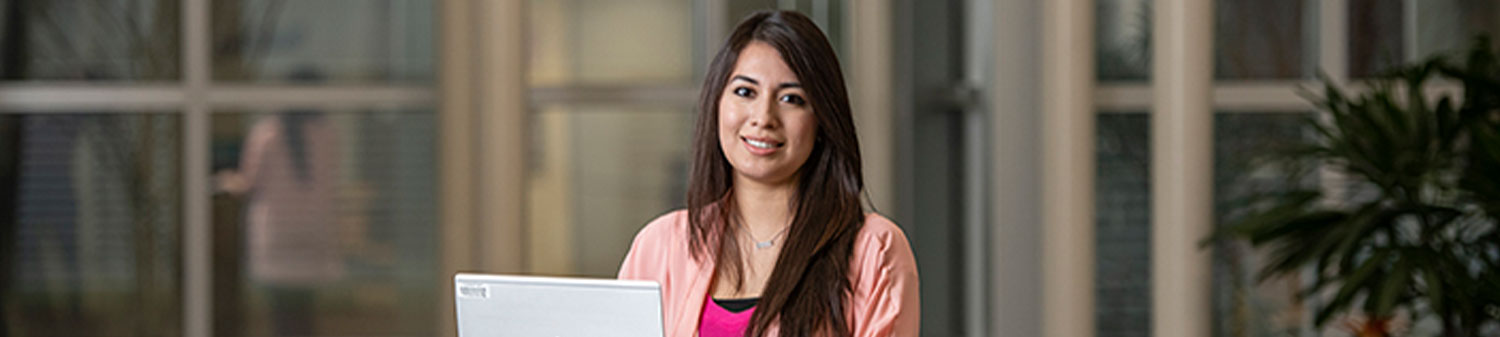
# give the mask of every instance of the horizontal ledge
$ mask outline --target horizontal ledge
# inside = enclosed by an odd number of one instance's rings
[[[437,102],[436,90],[428,87],[356,86],[289,87],[281,86],[270,87],[246,86],[244,87],[216,87],[206,90],[206,102],[214,106],[257,107],[278,106],[355,106],[384,105],[407,105]]]
[[[1291,112],[1310,111],[1314,106],[1296,93],[1300,82],[1277,82],[1275,83],[1233,84],[1215,84],[1213,91],[1213,106],[1216,111],[1273,112]],[[1111,85],[1101,86],[1096,90],[1095,97],[1097,109],[1101,111],[1120,112],[1144,112],[1149,113],[1152,109],[1153,94],[1149,84],[1133,84],[1131,85]]]
[[[294,106],[310,107],[430,104],[436,102],[436,90],[428,87],[354,86],[217,86],[195,91],[181,86],[157,85],[89,85],[67,84],[12,84],[0,86],[0,112],[27,113],[92,111],[106,112],[170,109],[187,111],[186,106],[203,104],[212,107],[261,107],[270,108]]]
[[[647,86],[636,87],[614,86],[578,86],[574,87],[543,87],[530,89],[529,98],[533,106],[564,104],[597,104],[606,103],[610,104],[629,103],[653,105],[682,106],[691,106],[696,104],[699,94],[699,88],[688,86],[659,86],[655,87]]]
[[[1281,81],[1283,82],[1215,83],[1213,90],[1213,107],[1216,112],[1259,112],[1276,113],[1313,111],[1316,107],[1299,93],[1300,88],[1320,90],[1322,83],[1308,81]],[[1095,92],[1095,104],[1098,111],[1121,113],[1149,113],[1152,109],[1152,91],[1149,83],[1115,84],[1100,85]],[[1431,100],[1444,94],[1457,95],[1463,91],[1459,84],[1450,82],[1434,82],[1426,87],[1426,96]],[[1362,83],[1338,85],[1347,92],[1360,92],[1367,91],[1369,87]]]
[[[180,109],[186,96],[185,92],[178,87],[154,85],[142,86],[99,86],[77,85],[0,85],[0,111],[11,112],[44,112],[90,110],[135,110]]]

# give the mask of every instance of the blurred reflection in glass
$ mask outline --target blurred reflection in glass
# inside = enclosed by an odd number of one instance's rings
[[[181,288],[180,281],[181,197],[181,125],[175,113],[116,113],[104,114],[55,113],[0,116],[0,318],[4,324],[0,336],[181,336]]]
[[[1352,77],[1368,77],[1403,61],[1414,61],[1437,55],[1460,52],[1469,46],[1477,34],[1489,34],[1492,38],[1500,37],[1500,3],[1492,0],[1425,0],[1412,2],[1373,0],[1349,0],[1349,70]],[[1415,15],[1409,15],[1408,10],[1415,10]]]
[[[686,181],[687,138],[690,134],[688,107],[652,99],[633,98],[626,94],[585,102],[542,102],[528,115],[530,123],[526,196],[527,272],[540,274],[614,277],[636,231],[662,210],[680,207]],[[555,89],[561,92],[587,92],[598,88],[629,90],[667,90],[694,87],[694,36],[703,32],[695,27],[694,0],[668,0],[615,1],[603,0],[528,0],[528,86]],[[620,31],[631,31],[629,38],[621,38]]]
[[[1417,24],[1419,28],[1417,39],[1417,50],[1421,56],[1443,53],[1456,53],[1466,51],[1476,34],[1488,34],[1493,40],[1500,37],[1500,2],[1493,0],[1417,0]]]
[[[1265,0],[1249,1],[1215,0],[1214,65],[1216,79],[1294,79],[1311,76],[1313,60],[1311,42],[1316,41],[1316,30],[1308,26],[1305,17],[1309,3],[1304,0]],[[1097,78],[1104,82],[1143,81],[1150,79],[1151,68],[1153,7],[1151,0],[1096,0],[1096,64]]]
[[[293,111],[213,114],[212,122],[214,166],[218,169],[217,184],[226,192],[244,193],[242,201],[232,194],[220,194],[214,199],[215,243],[215,336],[331,336],[364,335],[397,336],[430,335],[435,328],[436,291],[441,280],[437,252],[435,127],[432,111],[424,110]]]
[[[0,0],[0,79],[11,80],[176,80],[180,75],[179,0]]]
[[[532,116],[531,166],[527,179],[527,229],[529,237],[529,265],[533,273],[614,277],[636,232],[663,210],[683,207],[687,171],[691,115],[686,107],[567,105],[563,106],[545,106]]]
[[[1348,55],[1349,75],[1354,78],[1368,77],[1390,66],[1400,63],[1404,58],[1405,53],[1404,32],[1407,25],[1403,18],[1403,1],[1373,0],[1349,0],[1348,25]]]
[[[1305,128],[1309,113],[1221,112],[1215,115],[1214,174],[1215,222],[1221,224],[1236,220],[1240,214],[1232,212],[1247,198],[1255,194],[1282,191],[1292,188],[1289,184],[1306,184],[1300,187],[1317,186],[1316,176],[1302,176],[1306,181],[1291,181],[1293,171],[1301,171],[1309,168],[1270,164],[1275,158],[1270,156],[1307,143],[1309,138]],[[1256,274],[1263,263],[1263,254],[1243,242],[1233,242],[1214,246],[1213,261],[1214,330],[1216,336],[1295,336],[1304,328],[1303,315],[1310,310],[1297,293],[1302,281],[1295,277],[1272,278],[1261,283]]]
[[[274,82],[292,80],[288,75],[304,69],[316,70],[332,82],[425,84],[432,81],[436,39],[432,0],[214,0],[212,4],[213,79],[221,81],[246,82]]]
[[[1309,77],[1315,59],[1310,42],[1316,41],[1316,29],[1306,26],[1305,14],[1310,1],[1298,0],[1265,0],[1247,1],[1217,0],[1214,6],[1216,14],[1215,27],[1215,79],[1293,79]]]
[[[335,213],[337,206],[334,193],[341,157],[335,131],[322,114],[308,111],[289,111],[278,115],[263,117],[252,126],[245,140],[239,169],[218,172],[218,185],[226,192],[246,196],[247,250],[250,280],[263,286],[269,298],[274,333],[278,336],[302,336],[311,334],[312,298],[314,286],[336,281],[344,277],[342,253],[338,246],[340,230]]]
[[[1105,112],[1098,114],[1097,121],[1096,224],[1096,330],[1099,336],[1150,337],[1151,307],[1150,241],[1151,237],[1150,216],[1150,116],[1144,112],[1124,113]]]
[[[1150,0],[1096,0],[1095,32],[1096,40],[1096,67],[1098,81],[1142,81],[1150,78],[1151,37],[1152,29],[1151,21],[1152,9]]]

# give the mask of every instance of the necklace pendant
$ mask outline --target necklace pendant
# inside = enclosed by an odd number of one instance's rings
[[[755,247],[758,249],[764,249],[772,246],[774,240],[769,240],[767,241],[755,242]]]

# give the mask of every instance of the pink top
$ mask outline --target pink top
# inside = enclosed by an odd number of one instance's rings
[[[884,336],[918,336],[919,323],[918,272],[912,252],[903,231],[885,217],[872,213],[867,215],[850,258],[849,273],[852,288],[845,298],[845,312],[853,337]],[[701,318],[706,307],[709,289],[714,274],[713,257],[698,261],[691,257],[688,247],[688,227],[685,210],[678,210],[659,217],[648,224],[638,233],[619,273],[619,279],[647,280],[659,282],[662,288],[664,321],[666,337],[692,337],[699,332]],[[773,326],[769,331],[774,337],[778,329]]]
[[[755,308],[753,307],[738,313],[732,312],[713,302],[711,298],[705,297],[704,307],[699,328],[699,337],[743,337]]]

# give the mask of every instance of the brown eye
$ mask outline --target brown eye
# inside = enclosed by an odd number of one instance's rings
[[[754,96],[754,91],[748,88],[742,87],[738,87],[733,90],[732,93],[737,96],[749,98]]]
[[[800,106],[807,104],[805,100],[802,96],[793,94],[789,94],[781,96],[780,101],[786,103],[788,103]]]

